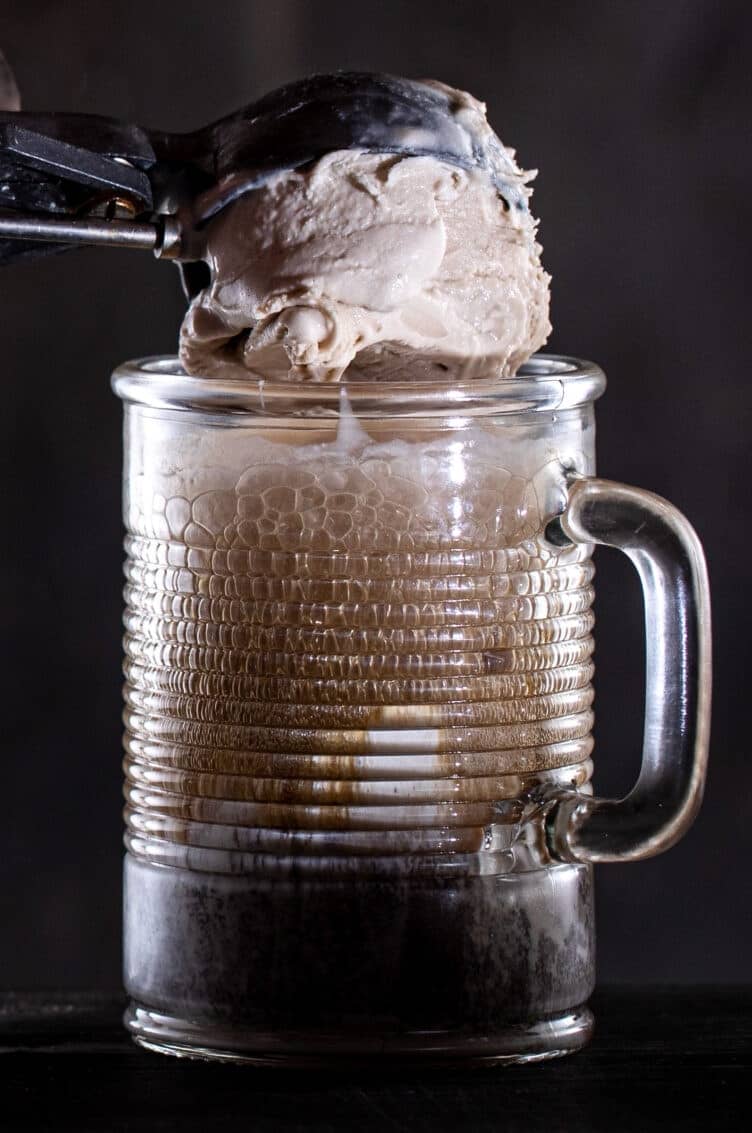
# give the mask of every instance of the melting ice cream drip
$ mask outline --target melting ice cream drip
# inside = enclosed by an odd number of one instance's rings
[[[362,427],[351,406],[346,387],[342,386],[339,392],[339,414],[335,447],[338,452],[349,453],[362,449],[370,442],[370,437]]]

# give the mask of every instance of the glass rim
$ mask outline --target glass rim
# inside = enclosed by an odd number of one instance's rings
[[[561,410],[580,407],[599,398],[607,387],[605,373],[593,362],[564,355],[538,353],[522,365],[514,377],[476,378],[454,383],[419,378],[413,382],[363,381],[316,382],[309,380],[268,380],[249,373],[247,378],[235,380],[187,375],[175,356],[151,356],[125,362],[114,371],[110,385],[122,401],[149,409],[272,417],[338,417],[345,394],[349,410],[360,417],[502,414]]]

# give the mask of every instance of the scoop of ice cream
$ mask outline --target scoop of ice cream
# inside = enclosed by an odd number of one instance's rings
[[[516,201],[509,203],[483,169],[462,169],[426,156],[399,156],[340,149],[305,169],[281,173],[226,207],[205,228],[205,254],[211,281],[193,300],[181,328],[180,355],[187,372],[235,378],[250,372],[266,378],[293,377],[335,381],[342,376],[393,379],[434,376],[452,380],[513,373],[548,337],[549,278],[542,269],[535,222],[526,206],[529,176],[517,168],[512,151],[507,150]],[[475,133],[490,132],[483,105],[463,92],[453,92],[454,114],[472,117]]]

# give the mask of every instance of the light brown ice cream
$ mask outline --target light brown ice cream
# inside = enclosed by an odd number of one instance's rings
[[[288,376],[322,381],[337,380],[343,375],[396,380],[430,376],[450,380],[512,374],[548,337],[549,278],[541,266],[535,221],[527,209],[510,208],[484,171],[460,169],[427,156],[404,157],[346,150],[333,152],[305,170],[285,172],[231,204],[206,227],[206,256],[212,282],[193,301],[181,328],[180,355],[187,372],[229,378],[251,373],[273,379]],[[456,91],[456,114],[472,116],[476,129],[488,131],[483,103]],[[517,169],[518,186],[527,198],[529,175]]]

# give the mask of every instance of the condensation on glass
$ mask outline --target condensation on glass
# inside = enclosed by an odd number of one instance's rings
[[[117,371],[113,385],[125,403],[125,772],[126,776],[125,981],[130,998],[127,1025],[143,1044],[178,1053],[308,1065],[382,1059],[497,1061],[549,1057],[582,1046],[593,1025],[587,1002],[594,982],[592,863],[658,853],[686,830],[700,801],[707,747],[709,669],[707,588],[701,551],[690,526],[669,504],[647,493],[595,480],[593,402],[606,383],[598,367],[572,359],[538,356],[515,379],[462,386],[232,383],[187,378],[169,358],[129,364]],[[592,798],[593,548],[595,541],[622,547],[642,575],[649,624],[645,746],[640,779],[628,799],[616,802]]]

